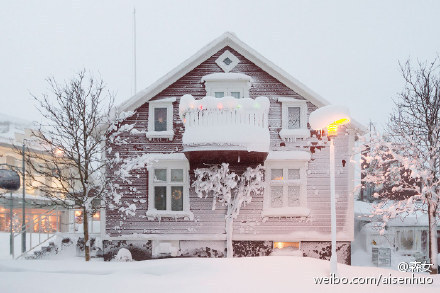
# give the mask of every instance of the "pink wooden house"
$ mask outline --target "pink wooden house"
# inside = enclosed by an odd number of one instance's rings
[[[194,256],[223,257],[225,253],[225,207],[219,206],[212,211],[212,199],[199,198],[191,185],[194,180],[194,170],[212,164],[228,163],[231,170],[239,173],[249,166],[254,167],[261,163],[265,168],[265,191],[242,209],[234,224],[233,243],[235,256],[269,255],[272,251],[297,250],[305,256],[328,258],[330,253],[330,214],[329,153],[327,145],[316,138],[317,131],[310,129],[308,118],[310,112],[329,103],[230,33],[225,33],[162,78],[121,105],[120,110],[133,112],[119,125],[128,129],[107,144],[112,148],[107,157],[133,158],[142,154],[151,158],[150,163],[130,173],[128,182],[109,174],[109,179],[116,184],[119,206],[111,201],[105,212],[104,255],[109,260],[121,246],[128,248],[136,259],[176,256]],[[353,189],[354,167],[350,160],[351,153],[360,125],[354,122],[342,128],[335,139],[336,153],[337,232],[339,262],[350,263],[350,250],[353,237]]]

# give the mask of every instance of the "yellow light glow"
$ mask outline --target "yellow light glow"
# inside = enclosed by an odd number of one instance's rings
[[[343,125],[349,123],[350,121],[350,119],[348,118],[343,118],[338,120],[337,119],[334,123],[339,125]]]
[[[61,148],[56,148],[54,152],[55,156],[59,157],[63,156],[64,152]]]
[[[283,179],[282,175],[281,177],[277,177],[272,180],[283,180]]]
[[[82,213],[81,211],[75,211],[75,217],[80,217]]]
[[[299,249],[299,242],[274,242],[274,248],[281,249],[288,247],[293,247],[291,248]]]
[[[330,136],[338,135],[337,134],[338,126],[346,124],[350,122],[351,121],[347,118],[343,118],[335,121],[327,126],[328,134]]]

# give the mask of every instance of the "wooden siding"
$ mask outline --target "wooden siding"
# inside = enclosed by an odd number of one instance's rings
[[[284,147],[279,145],[282,141],[278,134],[281,129],[281,103],[277,102],[277,97],[292,97],[303,99],[302,97],[268,74],[229,47],[225,47],[151,100],[156,100],[167,97],[176,97],[177,101],[173,105],[173,122],[175,135],[173,140],[161,139],[148,140],[145,135],[148,124],[149,103],[145,103],[135,111],[134,115],[126,119],[122,124],[134,124],[134,128],[141,133],[136,134],[124,133],[119,138],[127,142],[121,145],[111,144],[112,150],[108,156],[112,157],[118,154],[122,159],[146,153],[169,153],[182,151],[182,135],[184,128],[178,114],[178,106],[181,95],[188,94],[201,98],[207,94],[200,80],[204,75],[216,72],[223,72],[214,62],[227,49],[240,59],[240,63],[231,71],[247,74],[254,79],[250,91],[250,97],[265,96],[270,99],[269,125],[271,150],[309,150],[309,141],[300,139],[294,142],[286,142]],[[123,194],[121,204],[125,206],[134,203],[137,208],[134,216],[123,214],[116,209],[106,208],[106,233],[110,236],[121,236],[134,234],[221,234],[225,232],[224,225],[225,208],[218,205],[216,210],[211,210],[212,199],[199,199],[190,187],[190,207],[195,216],[193,221],[189,220],[164,218],[160,220],[148,220],[145,215],[148,208],[147,192],[148,174],[146,169],[131,172],[130,184],[121,182],[119,178],[108,177],[120,185],[117,191]],[[325,235],[320,240],[330,239],[329,156],[327,147],[314,152],[308,166],[307,191],[307,202],[312,214],[307,219],[287,218],[274,218],[262,219],[261,214],[264,196],[254,197],[251,203],[242,209],[240,214],[234,223],[234,237],[240,235],[240,240],[245,240],[248,234],[250,240],[255,240],[260,235],[279,237],[279,235],[286,235],[285,239],[272,239],[281,241],[297,237],[296,233],[308,234],[312,232]],[[339,196],[337,200],[337,216],[338,232],[346,232],[349,222],[353,220],[346,211],[352,207],[349,194],[349,135],[344,131],[335,139],[336,150],[336,192]],[[316,108],[312,103],[308,102],[308,114]],[[342,167],[342,159],[347,162],[346,167]],[[191,183],[194,175],[191,169],[190,173]]]

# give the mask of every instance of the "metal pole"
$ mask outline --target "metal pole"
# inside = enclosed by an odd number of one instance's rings
[[[22,253],[26,253],[26,223],[25,218],[26,220],[25,213],[25,197],[26,193],[25,174],[25,144],[23,139],[22,150],[22,177],[23,181],[22,186],[23,195],[22,202],[22,233],[21,237],[22,241],[21,247],[22,245]]]
[[[13,222],[13,196],[11,191],[10,196],[10,254],[14,259],[14,239]]]
[[[337,265],[336,242],[336,218],[335,195],[335,151],[333,138],[330,138],[330,177],[331,213],[331,231],[332,245],[330,262],[330,266],[331,274],[337,275]]]
[[[136,94],[137,88],[137,83],[136,57],[136,12],[134,7],[133,12],[133,58],[134,56],[133,60],[134,64],[133,63],[134,75],[134,93],[132,94]]]

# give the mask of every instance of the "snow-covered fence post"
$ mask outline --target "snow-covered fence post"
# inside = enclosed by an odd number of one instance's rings
[[[212,210],[214,210],[217,202],[227,206],[227,212],[225,216],[225,227],[227,246],[227,257],[233,257],[232,232],[233,234],[233,221],[239,214],[241,207],[251,202],[253,196],[258,194],[263,191],[264,186],[263,181],[263,168],[260,164],[255,168],[248,167],[244,173],[240,176],[233,172],[229,172],[229,164],[223,163],[220,165],[215,165],[208,168],[202,168],[194,170],[196,179],[192,185],[195,189],[196,194],[201,198],[204,197],[212,196],[213,200]]]

